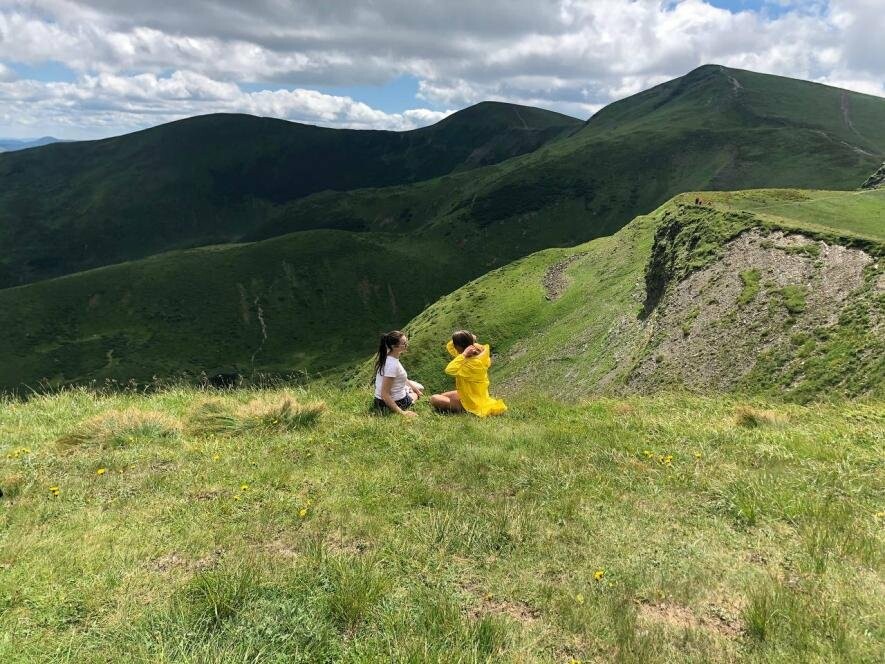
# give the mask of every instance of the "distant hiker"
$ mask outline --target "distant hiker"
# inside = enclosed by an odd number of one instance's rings
[[[506,411],[507,407],[503,401],[489,397],[488,369],[491,365],[490,345],[478,343],[476,336],[465,330],[454,332],[445,347],[453,358],[445,368],[446,373],[455,378],[455,390],[431,396],[431,405],[439,411],[457,413],[465,411],[481,417],[500,414]]]
[[[696,197],[695,201],[695,205],[701,205],[701,199],[698,197]]]
[[[374,408],[381,413],[394,412],[407,417],[418,417],[416,412],[408,410],[423,393],[423,385],[408,379],[407,373],[399,359],[408,347],[408,339],[404,333],[394,330],[381,336],[375,364],[375,389]]]

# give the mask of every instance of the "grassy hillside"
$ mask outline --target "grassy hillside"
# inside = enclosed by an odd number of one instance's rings
[[[465,279],[487,269],[484,244],[463,243],[459,238],[314,230],[248,244],[215,246],[163,255],[0,292],[0,386],[17,390],[45,379],[52,385],[108,379],[150,382],[152,378],[222,372],[278,374],[318,373],[354,364],[373,350],[376,333],[403,325],[409,316],[431,304],[428,298],[456,289]],[[686,277],[685,268],[716,263],[729,240],[748,228],[799,229],[834,245],[854,245],[866,255],[882,255],[885,192],[823,192],[788,190],[700,193],[706,205],[694,206],[695,193],[684,194],[612,236],[564,250],[549,250],[520,259],[442,298],[407,326],[413,337],[414,371],[432,388],[443,388],[441,341],[459,326],[475,329],[503,354],[498,376],[508,390],[528,379],[555,394],[587,393],[605,389],[623,389],[628,376],[655,346],[646,337],[655,326],[641,318],[647,305],[648,271],[655,251],[680,252],[682,274],[660,275],[675,285]],[[732,287],[690,305],[678,327],[708,309],[723,326],[719,334],[735,335],[748,358],[760,350],[729,316],[751,315],[759,331],[783,342],[827,329],[854,334],[844,348],[839,335],[800,346],[812,365],[822,363],[818,377],[789,387],[795,397],[812,398],[839,383],[842,394],[856,394],[882,388],[882,331],[863,316],[844,326],[831,319],[840,306],[827,289],[807,293],[804,312],[791,312],[778,303],[784,291],[813,288],[816,281],[856,280],[844,293],[864,285],[857,307],[882,319],[880,265],[847,264],[856,272],[813,272],[821,250],[772,247],[760,263],[733,267],[725,279]],[[759,286],[763,296],[751,307],[739,307],[742,273],[778,267],[778,259],[802,262],[811,273],[780,269]],[[716,383],[717,388],[780,391],[789,374],[759,365],[762,375],[744,384]],[[673,384],[680,381],[676,359],[697,366],[712,366],[714,358],[692,355],[684,348],[653,374]],[[678,220],[686,227],[679,234],[654,236],[669,221]],[[857,367],[839,353],[866,349]],[[718,348],[716,340],[697,334],[693,343]],[[712,297],[724,300],[721,307],[703,307]],[[838,356],[824,361],[828,348]],[[700,387],[690,376],[686,386]]]
[[[0,156],[0,232],[6,245],[16,248],[1,259],[0,284],[13,285],[177,248],[235,240],[266,238],[312,227],[353,230],[428,229],[491,240],[487,259],[500,265],[518,256],[551,245],[566,246],[610,233],[683,190],[768,187],[852,189],[858,186],[885,158],[885,100],[806,82],[708,65],[675,80],[606,107],[577,132],[574,119],[535,109],[487,102],[461,112],[429,128],[403,133],[332,130],[246,116],[208,115],[105,141],[50,146],[21,154]],[[319,193],[304,200],[312,192],[382,187],[376,191]],[[436,177],[443,178],[424,185],[397,186]]]
[[[318,191],[384,186],[418,181],[497,162],[533,150],[548,141],[579,128],[581,121],[552,112],[510,104],[486,102],[461,111],[430,127],[405,132],[337,130],[254,116],[217,114],[197,117],[106,140],[58,144],[37,150],[0,156],[0,242],[11,248],[0,260],[0,286],[13,285],[140,257],[171,249],[235,240],[263,220],[273,207]]]
[[[240,245],[221,245],[172,253],[0,291],[0,335],[3,339],[1,384],[11,388],[24,381],[33,387],[41,377],[54,384],[107,378],[148,382],[154,377],[230,371],[293,374],[304,370],[311,373],[364,357],[378,330],[392,328],[431,303],[425,295],[453,290],[463,281],[450,267],[470,261],[471,252],[456,252],[457,247],[381,234],[359,234],[320,230],[293,234],[265,242]]]
[[[366,355],[377,332],[402,325],[443,294],[493,269],[543,248],[574,245],[615,231],[636,215],[647,213],[678,192],[729,186],[801,185],[856,188],[881,161],[865,153],[884,149],[865,142],[860,150],[843,138],[845,115],[823,111],[843,92],[803,82],[777,79],[787,103],[777,113],[759,99],[774,85],[767,76],[710,66],[601,111],[575,135],[548,143],[531,153],[490,166],[401,186],[316,194],[262,211],[262,222],[237,245],[185,251],[0,292],[2,387],[48,378],[55,384],[100,378],[139,379],[232,367],[246,373],[256,370],[284,373],[338,368]],[[850,125],[877,141],[877,108],[885,125],[885,100],[845,93],[851,108],[865,109]],[[532,286],[509,295],[517,321],[536,320],[533,306],[520,314]],[[633,314],[638,304],[620,297],[599,324]],[[613,240],[609,264],[636,251]],[[814,113],[797,114],[794,100],[820,101]],[[247,311],[261,305],[269,335],[265,345],[257,315]],[[645,269],[643,257],[612,270]],[[483,314],[488,321],[499,318],[491,301]],[[523,337],[521,324],[510,325],[514,339]],[[77,246],[69,236],[58,234],[58,241]],[[236,217],[238,208],[232,203],[223,208]],[[879,223],[871,218],[865,233]],[[293,265],[301,276],[292,280]],[[120,241],[138,241],[133,234]]]
[[[503,393],[527,388],[564,397],[607,391],[644,391],[677,386],[695,390],[726,389],[800,399],[885,393],[885,192],[812,192],[792,190],[763,190],[742,192],[703,192],[680,195],[648,216],[639,217],[615,235],[563,250],[550,250],[531,255],[476,280],[440,300],[408,324],[412,344],[407,366],[418,379],[437,390],[449,385],[441,369],[447,360],[441,346],[454,329],[469,328],[493,345],[498,357],[492,380]],[[693,205],[699,195],[704,204]]]
[[[406,187],[310,197],[273,211],[267,223],[248,236],[258,238],[329,224],[354,230],[386,229],[402,219],[401,230],[428,225],[428,231],[450,233],[488,243],[493,258],[515,246],[522,253],[554,245],[567,246],[614,232],[637,215],[645,214],[682,191],[784,187],[815,189],[857,189],[885,157],[885,100],[811,83],[710,65],[607,107],[591,118],[580,132],[521,157],[463,175],[455,175]]]
[[[530,394],[512,401],[506,417],[487,419],[433,416],[422,402],[415,423],[366,415],[367,393],[315,390],[294,395],[303,405],[325,400],[327,412],[302,415],[277,392],[204,393],[175,389],[155,395],[99,397],[78,391],[0,407],[0,567],[0,657],[5,662],[315,662],[319,661],[474,662],[715,662],[882,661],[883,547],[882,403],[783,407],[718,398],[664,396],[554,404]]]

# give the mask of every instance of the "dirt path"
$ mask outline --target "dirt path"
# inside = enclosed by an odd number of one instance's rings
[[[560,261],[548,268],[543,279],[543,283],[545,290],[545,296],[548,301],[553,301],[559,298],[564,292],[568,286],[568,282],[564,273],[565,269],[574,262],[587,254],[579,253]]]

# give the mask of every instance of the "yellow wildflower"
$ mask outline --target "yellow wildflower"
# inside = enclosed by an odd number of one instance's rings
[[[644,450],[644,455],[648,458],[652,458],[650,457],[654,456],[653,452],[649,450]]]
[[[604,576],[605,572],[604,569],[597,569],[594,574],[594,579],[597,581],[601,581]]]
[[[576,604],[583,605],[585,600],[584,595],[579,593],[575,597]]]
[[[241,496],[239,495],[234,495],[233,498],[235,501],[239,501],[241,500]]]
[[[240,490],[243,491],[248,491],[250,487],[250,485],[245,483],[240,486]]]
[[[302,519],[306,517],[308,510],[307,508],[303,508],[299,510],[298,515]]]
[[[216,454],[212,456],[213,461],[219,461],[221,457],[220,454]]]
[[[702,455],[701,454],[700,452],[695,452],[694,455],[696,459],[700,459]]]
[[[95,474],[100,476],[105,474],[107,472],[107,468],[98,468]]]

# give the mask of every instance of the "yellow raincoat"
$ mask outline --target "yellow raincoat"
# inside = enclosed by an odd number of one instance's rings
[[[486,344],[476,344],[484,348],[483,352],[473,358],[466,358],[455,349],[453,341],[449,340],[445,348],[453,358],[445,368],[445,373],[455,378],[455,386],[464,409],[471,413],[481,417],[500,414],[506,411],[507,407],[502,400],[490,398],[489,390],[488,370],[491,364],[490,351],[490,346]]]

